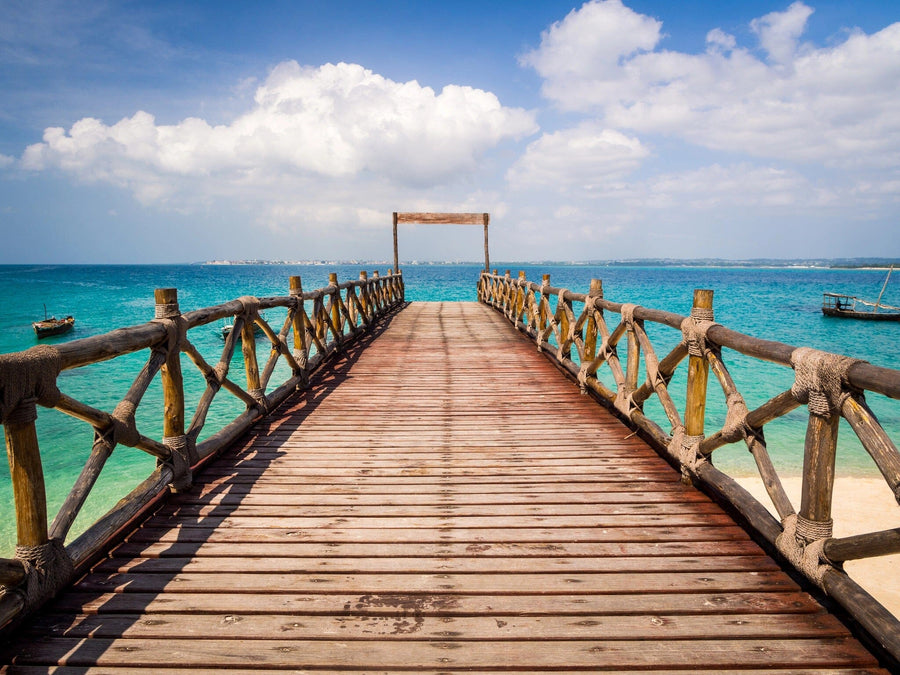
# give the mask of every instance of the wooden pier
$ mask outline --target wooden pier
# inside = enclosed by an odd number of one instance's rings
[[[209,673],[230,669],[259,672],[448,672],[621,671],[886,672],[845,626],[758,546],[716,503],[690,485],[655,450],[562,374],[489,305],[472,303],[413,303],[347,348],[324,370],[193,477],[194,487],[161,503],[110,554],[14,633],[3,656],[4,672],[101,672]]]

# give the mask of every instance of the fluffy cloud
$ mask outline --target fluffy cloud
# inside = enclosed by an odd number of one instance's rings
[[[508,172],[507,179],[514,188],[543,187],[553,186],[563,189],[570,187],[593,191],[601,183],[624,175],[634,170],[650,154],[648,149],[637,139],[613,130],[602,128],[592,123],[585,123],[575,128],[546,134],[529,145],[524,154]]]
[[[900,162],[900,100],[895,89],[900,77],[900,22],[873,34],[852,31],[842,42],[821,49],[798,43],[812,10],[799,1],[783,12],[772,12],[750,24],[768,58],[762,60],[750,49],[738,47],[735,38],[716,28],[709,33],[706,53],[691,54],[660,49],[661,25],[654,19],[638,14],[615,0],[591,1],[543,33],[540,47],[521,58],[544,78],[542,93],[563,109],[598,115],[606,127],[675,136],[708,148],[792,161],[824,163],[834,166],[897,166]]]
[[[141,201],[152,202],[200,188],[212,191],[268,185],[287,176],[301,178],[346,179],[371,172],[399,186],[427,187],[450,182],[474,170],[482,153],[504,141],[529,135],[537,129],[532,113],[502,106],[494,93],[450,84],[439,93],[416,82],[397,83],[354,64],[328,64],[314,69],[286,61],[275,68],[256,92],[254,108],[227,125],[212,125],[203,119],[189,118],[175,125],[158,125],[152,115],[141,111],[110,126],[89,117],[76,122],[67,133],[63,128],[47,128],[42,142],[26,148],[21,164],[32,171],[57,167],[91,181],[105,181],[132,189]]]

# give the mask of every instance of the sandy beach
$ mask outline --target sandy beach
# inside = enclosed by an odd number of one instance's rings
[[[833,501],[834,535],[838,537],[900,527],[900,509],[886,483],[879,478],[838,477],[836,481]],[[845,563],[845,569],[850,576],[896,616],[900,617],[900,554]],[[771,511],[776,513],[759,478],[737,478],[738,482]],[[801,477],[788,477],[781,480],[795,508],[800,508]]]

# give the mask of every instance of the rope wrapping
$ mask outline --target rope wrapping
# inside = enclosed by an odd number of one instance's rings
[[[15,588],[6,590],[20,593],[24,603],[23,614],[35,610],[56,595],[74,576],[74,565],[66,550],[62,541],[54,538],[41,545],[32,547],[16,546],[16,558],[22,561],[25,571],[25,580]]]
[[[749,431],[749,427],[746,420],[749,412],[746,404],[742,396],[739,392],[732,392],[726,399],[727,412],[725,421],[722,430],[722,438],[727,442],[732,443],[747,437]]]
[[[0,355],[0,423],[5,423],[10,415],[27,399],[34,399],[29,405],[33,407],[35,403],[48,408],[56,405],[61,396],[56,381],[61,369],[59,353],[57,349],[48,345],[40,345],[19,353]]]
[[[157,320],[170,319],[181,316],[178,302],[174,303],[163,303],[155,305],[155,319]]]
[[[669,454],[678,459],[681,466],[683,478],[688,478],[691,471],[695,474],[700,465],[708,460],[699,453],[699,444],[705,439],[703,435],[692,436],[686,434],[684,425],[679,425],[672,430],[668,448]]]
[[[791,353],[791,364],[795,371],[795,381],[790,391],[798,402],[808,404],[810,413],[829,419],[835,412],[840,411],[845,401],[855,390],[850,387],[848,380],[847,373],[851,367],[863,361],[802,346]]]
[[[697,306],[691,308],[690,317],[697,321],[714,322],[714,311],[712,308],[696,307]]]
[[[246,314],[249,320],[258,315],[260,302],[258,298],[254,296],[242,296],[237,299],[241,304],[243,313]]]
[[[783,531],[776,539],[776,548],[791,564],[819,587],[823,589],[823,579],[826,572],[833,568],[824,554],[824,546],[828,537],[819,538],[806,544],[799,539],[798,530],[799,517],[795,514],[791,514],[782,521]]]
[[[626,303],[621,306],[621,320],[626,326],[631,327],[634,322],[634,312],[638,305]]]
[[[705,357],[709,349],[707,338],[707,334],[710,328],[719,324],[706,319],[699,319],[694,317],[692,308],[692,316],[686,318],[682,321],[681,328],[683,337],[682,344],[686,346],[690,355],[697,357]],[[701,311],[697,314],[703,314]]]
[[[172,470],[174,475],[170,485],[174,491],[179,492],[189,489],[192,484],[191,464],[195,461],[196,451],[191,438],[184,434],[179,436],[169,437],[163,437],[162,443],[171,450],[171,455],[166,463]]]
[[[113,442],[116,444],[120,443],[127,446],[132,447],[138,443],[140,439],[140,435],[136,427],[135,418],[136,406],[132,401],[124,400],[118,403],[111,416],[113,420]]]

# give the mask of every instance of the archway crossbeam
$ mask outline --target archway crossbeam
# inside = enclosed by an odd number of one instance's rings
[[[489,271],[490,265],[488,237],[488,230],[490,217],[488,213],[455,213],[393,212],[393,221],[394,271],[399,271],[397,224],[445,224],[468,225],[483,225],[484,231],[484,256],[485,260],[484,267],[485,271]]]

